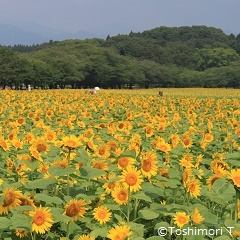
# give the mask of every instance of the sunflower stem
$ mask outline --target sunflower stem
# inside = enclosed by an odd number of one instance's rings
[[[36,232],[34,231],[32,236],[32,240],[36,240]]]
[[[137,216],[137,212],[139,201],[136,197],[135,201],[134,212],[134,220],[135,220]]]
[[[188,192],[187,197],[187,206],[189,206],[190,202],[190,194]]]
[[[71,195],[70,194],[70,183],[69,174],[67,174],[67,196]],[[69,167],[70,164],[70,157],[71,149],[69,148],[67,159],[67,163]]]
[[[122,211],[120,209],[120,216],[125,218],[126,219],[127,219],[127,215]]]
[[[69,228],[70,222],[68,222],[66,228],[66,240],[69,240]]]
[[[184,200],[183,205],[185,206],[186,205],[187,193],[186,189],[185,188],[184,196]]]
[[[176,199],[177,189],[176,187],[173,191],[173,202],[175,205]]]
[[[130,220],[130,186],[128,189],[128,199],[127,212],[127,222],[131,221]]]
[[[238,189],[236,189],[235,204],[235,215],[234,213],[235,218],[234,220],[236,224],[237,223],[238,217],[238,202],[239,194]]]

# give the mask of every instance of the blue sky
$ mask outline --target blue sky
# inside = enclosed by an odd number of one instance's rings
[[[178,27],[179,26],[206,25],[205,26],[220,28],[226,32],[236,34],[240,33],[240,16],[239,12],[240,6],[240,0],[0,0],[0,24],[11,24],[29,30],[37,30],[43,28],[55,31],[62,31],[74,33],[83,30],[91,32],[108,33],[112,35],[129,33],[132,29],[133,32],[140,32],[160,26]]]

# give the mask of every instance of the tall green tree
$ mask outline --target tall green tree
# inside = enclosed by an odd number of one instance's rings
[[[203,48],[205,49],[201,49],[196,52],[196,69],[201,71],[206,69],[209,68],[225,66],[227,66],[232,62],[239,60],[239,55],[234,49],[228,48]]]

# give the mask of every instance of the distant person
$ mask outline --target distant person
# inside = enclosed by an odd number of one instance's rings
[[[94,94],[98,93],[96,92],[100,90],[100,88],[99,87],[95,87],[94,90]]]
[[[32,86],[28,85],[28,91],[31,91],[31,87]]]

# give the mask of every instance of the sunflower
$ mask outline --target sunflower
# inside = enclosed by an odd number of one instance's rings
[[[40,138],[36,139],[35,139],[32,144],[31,148],[35,149],[38,153],[42,153],[42,152],[46,154],[48,151],[49,153],[50,148],[49,146],[44,139]]]
[[[17,237],[18,236],[19,238],[23,238],[26,237],[29,233],[29,231],[24,229],[17,229],[15,233]]]
[[[33,147],[30,147],[29,150],[30,150],[30,154],[36,159],[42,162],[43,162],[43,160],[41,156],[37,150]]]
[[[105,187],[106,192],[109,194],[113,191],[116,186],[116,181],[112,181],[114,182],[109,182],[104,184],[103,187],[104,189]]]
[[[159,123],[157,127],[157,130],[160,131],[164,131],[167,126],[167,123]]]
[[[170,136],[170,140],[171,142],[172,148],[175,148],[178,144],[180,142],[180,138],[177,134],[173,134]]]
[[[119,121],[121,122],[118,122],[117,126],[117,130],[120,131],[125,131],[126,127],[127,127],[125,122],[123,121]]]
[[[50,118],[50,117],[54,115],[54,113],[52,109],[47,109],[46,113],[46,117]]]
[[[28,167],[27,166],[26,164],[20,164],[16,167],[16,171],[19,176],[22,176],[26,173],[32,170]]]
[[[107,127],[107,133],[110,135],[114,135],[116,133],[116,129],[114,125],[113,124],[109,124]]]
[[[206,180],[206,182],[207,186],[210,191],[214,183],[217,179],[222,178],[220,176],[214,175],[210,177]]]
[[[10,171],[14,171],[15,167],[15,164],[13,160],[9,158],[7,158],[6,161],[6,165],[8,170]]]
[[[56,132],[52,131],[53,130],[49,130],[45,132],[45,137],[46,141],[50,142],[54,142],[56,140],[57,136]]]
[[[94,142],[92,138],[90,139],[88,139],[86,143],[89,150],[92,151],[97,151],[97,147]]]
[[[185,212],[176,212],[176,213],[173,219],[175,224],[179,227],[182,228],[185,224],[189,223],[190,217],[188,214],[187,216]]]
[[[224,170],[228,170],[230,168],[228,164],[222,160],[218,160],[217,159],[213,160],[210,164],[210,166],[213,171],[219,167],[220,167]]]
[[[86,111],[86,112],[83,113],[83,117],[86,118],[91,118],[92,116],[91,112]]]
[[[53,177],[49,172],[45,172],[43,176],[43,178],[46,178],[44,179],[49,178],[53,178]],[[55,180],[56,179],[59,177],[55,176]]]
[[[180,164],[182,167],[189,168],[193,167],[192,160],[193,162],[193,157],[189,154],[185,154],[180,161]]]
[[[85,130],[83,134],[84,134],[85,137],[90,138],[94,136],[94,130],[91,128],[89,128]]]
[[[141,163],[141,171],[143,175],[149,179],[157,174],[158,167],[157,166],[157,156],[155,152],[149,151],[151,152],[142,152],[141,157],[142,158]]]
[[[67,159],[62,159],[64,160],[57,160],[51,163],[51,166],[58,166],[64,169],[68,167],[68,163]]]
[[[205,151],[207,146],[207,142],[206,142],[202,139],[200,142],[200,144],[201,148]]]
[[[107,144],[105,145],[103,145],[98,148],[97,149],[95,154],[97,154],[95,155],[106,159],[107,158],[110,156],[110,151],[109,153],[110,148]]]
[[[173,117],[173,121],[180,121],[181,119],[181,118],[178,112],[174,112]]]
[[[184,172],[183,171],[182,179],[182,183],[185,188],[187,185],[190,181],[190,180],[193,176],[192,169],[190,168],[186,168]]]
[[[204,136],[204,141],[208,143],[212,142],[214,138],[214,136],[210,133],[206,133]]]
[[[24,125],[26,122],[25,118],[21,117],[20,117],[15,121],[20,125]]]
[[[112,212],[111,214],[110,210],[103,206],[99,206],[101,207],[94,208],[93,213],[94,219],[96,220],[101,224],[103,224],[109,221],[110,221],[110,219],[112,215]]]
[[[123,135],[124,134],[122,134],[116,133],[118,134],[114,134],[114,138],[119,142],[123,142],[121,143],[126,142],[126,140]],[[131,143],[131,140],[130,141]]]
[[[238,218],[239,220],[240,218],[240,200],[238,200],[237,204]]]
[[[50,209],[46,207],[42,207],[40,204],[40,207],[35,209],[34,211],[30,211],[29,214],[33,219],[32,222],[32,231],[34,231],[37,233],[43,234],[48,231],[49,231],[51,227],[53,222],[54,222],[53,217],[51,213],[51,209]]]
[[[18,127],[20,125],[16,122],[11,122],[10,121],[9,126],[14,129]]]
[[[220,176],[218,177],[223,177],[229,175],[229,172],[222,167],[220,166],[218,166],[213,169],[215,175]]]
[[[21,161],[26,161],[31,162],[31,156],[28,154],[20,154],[22,155],[17,155],[17,159]]]
[[[200,190],[201,190],[200,181],[196,179],[194,179],[187,183],[187,192],[189,192],[191,196],[196,198],[201,195]]]
[[[34,134],[32,132],[28,132],[25,138],[25,141],[29,143],[32,143],[35,138]]]
[[[235,169],[231,170],[230,174],[230,178],[231,178],[235,186],[240,187],[240,167],[239,169]]]
[[[41,162],[38,167],[37,170],[39,172],[43,172],[44,173],[48,172],[49,167],[50,166],[45,163]]]
[[[78,170],[84,166],[84,162],[77,162],[75,165],[76,170]]]
[[[126,205],[128,202],[129,197],[128,194],[128,189],[122,186],[118,186],[114,188],[112,192],[112,196],[115,202],[119,204],[120,205]]]
[[[10,144],[8,140],[4,140],[4,138],[2,137],[0,137],[0,149],[1,147],[4,151],[8,151],[10,148]]]
[[[118,184],[120,184],[118,180],[115,179],[118,179],[115,174],[111,172],[108,176],[107,174],[107,180],[109,180],[105,183],[104,183],[103,187],[109,195],[110,194],[111,194],[115,187],[118,186],[120,185]]]
[[[166,178],[169,178],[169,169],[167,168],[158,168],[158,173],[157,171],[158,175],[159,175]]]
[[[141,172],[134,167],[130,166],[128,166],[125,171],[124,169],[123,171],[120,182],[121,181],[125,187],[129,187],[131,192],[132,191],[136,192],[139,191],[141,188],[141,184],[143,181],[142,177],[141,176]]]
[[[84,121],[78,120],[77,123],[78,127],[83,128],[87,127],[86,126]]]
[[[112,240],[123,240],[130,239],[128,238],[132,235],[132,231],[130,231],[130,226],[124,225],[122,226],[117,226],[115,227],[110,229],[108,234],[107,237],[108,238]]]
[[[72,199],[65,207],[65,212],[63,214],[69,217],[71,217],[73,221],[77,221],[78,216],[82,217],[83,218],[85,213],[87,209],[85,206],[86,204],[84,200],[80,199],[81,200]]]
[[[23,147],[23,142],[21,141],[17,138],[13,138],[13,140],[11,140],[11,142],[12,146],[16,149],[22,149]]]
[[[193,143],[192,139],[188,136],[187,135],[183,137],[182,140],[182,146],[185,148],[190,148],[191,147]]]
[[[74,129],[74,126],[72,122],[70,121],[72,120],[67,119],[69,120],[65,120],[64,123],[66,127],[67,125],[69,129],[72,130]]]
[[[82,235],[76,240],[95,240],[95,238],[93,237],[88,236],[90,235],[84,235],[86,234]]]
[[[198,168],[199,167],[201,163],[203,158],[203,154],[201,154],[197,156],[197,162],[195,164],[195,168]]]
[[[139,155],[140,151],[140,146],[136,143],[130,143],[129,148],[128,146],[128,150],[134,151],[136,154],[137,155]]]
[[[70,156],[69,153],[69,152],[62,150],[64,151],[60,151],[61,154],[63,154],[63,160],[68,161],[68,156],[70,161],[71,159],[71,161],[74,160],[77,154],[75,150],[73,150],[70,152]]]
[[[233,232],[233,236],[240,237],[240,231],[234,230]]]
[[[134,158],[130,157],[122,157],[118,158],[118,168],[123,169],[125,169],[129,166],[135,164],[136,160]]]
[[[80,146],[81,144],[81,142],[78,137],[77,137],[73,135],[69,136],[69,137],[67,136],[62,138],[63,145],[68,148],[70,149],[74,149]]]
[[[28,206],[35,207],[33,200],[23,195],[18,199],[20,199],[21,203],[20,201],[20,206]]]
[[[0,216],[2,213],[7,214],[9,210],[13,209],[13,208],[21,205],[21,199],[23,195],[22,195],[21,191],[14,189],[16,188],[12,188],[10,189],[6,188],[4,192],[3,193],[3,200],[4,201],[0,202]]]
[[[118,147],[118,142],[113,140],[111,140],[107,142],[108,147],[109,145],[109,150],[113,151],[114,153]]]
[[[34,112],[30,112],[30,110],[27,115],[28,118],[33,118],[34,116]]]
[[[147,138],[153,136],[154,134],[154,126],[151,124],[147,124],[147,126],[145,128],[145,133]]]
[[[162,152],[169,153],[171,150],[172,149],[170,144],[166,143],[164,139],[163,141],[157,141],[156,146],[156,148]]]
[[[18,132],[15,128],[8,136],[8,140],[11,141],[15,138],[17,138]]]
[[[97,160],[93,159],[92,162],[93,168],[95,168],[103,170],[108,170],[109,168],[109,166],[107,162],[105,161],[107,160]]]
[[[240,136],[240,128],[238,128],[237,130],[236,128],[235,134],[239,136]]]
[[[129,142],[132,143],[134,143],[138,145],[139,147],[142,141],[142,138],[140,134],[136,133],[133,133],[131,138]]]
[[[125,149],[117,148],[115,151],[115,154],[118,158],[122,153],[123,155],[124,150]]]
[[[202,222],[205,218],[201,216],[199,211],[196,207],[192,215],[192,219],[194,224],[197,225],[201,224]]]

